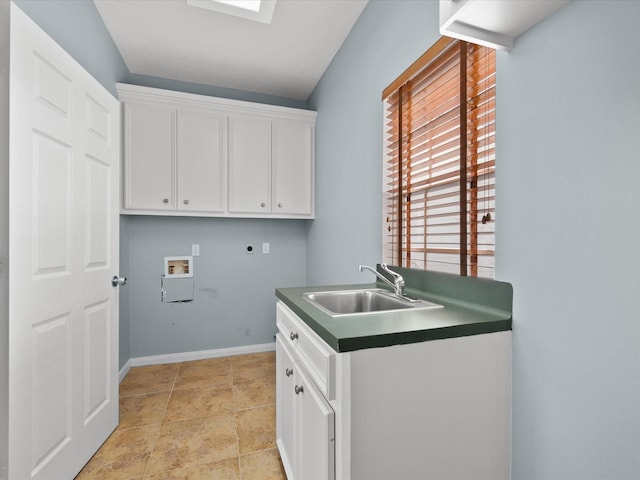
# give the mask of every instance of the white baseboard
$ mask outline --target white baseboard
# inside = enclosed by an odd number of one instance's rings
[[[122,382],[122,381],[132,367],[131,363],[131,359],[130,358],[120,370],[119,373],[119,383]]]
[[[261,344],[208,350],[151,356],[130,358],[122,368],[119,374],[119,381],[121,382],[132,367],[153,365],[198,360],[221,357],[273,351],[275,350],[275,343]]]

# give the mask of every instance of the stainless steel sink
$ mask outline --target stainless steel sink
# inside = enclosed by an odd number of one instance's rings
[[[439,308],[443,306],[423,300],[411,300],[405,299],[383,289],[363,289],[359,290],[314,292],[304,294],[303,297],[308,301],[331,316],[337,316],[367,314],[412,309],[417,310]]]

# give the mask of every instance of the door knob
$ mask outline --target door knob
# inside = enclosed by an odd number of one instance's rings
[[[125,277],[121,277],[115,276],[111,279],[111,283],[113,287],[122,286],[127,284],[127,278]]]

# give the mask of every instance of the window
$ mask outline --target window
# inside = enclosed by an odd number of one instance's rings
[[[385,150],[383,259],[393,265],[454,273],[465,275],[494,278],[494,250],[495,214],[494,210],[495,164],[495,52],[491,49],[462,41],[443,37],[382,93],[385,106]]]

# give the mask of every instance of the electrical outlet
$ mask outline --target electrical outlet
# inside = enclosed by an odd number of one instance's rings
[[[262,246],[262,253],[265,254],[269,254],[270,252],[270,244],[268,243],[263,243]]]
[[[199,256],[200,254],[200,245],[198,244],[192,244],[192,256]]]

